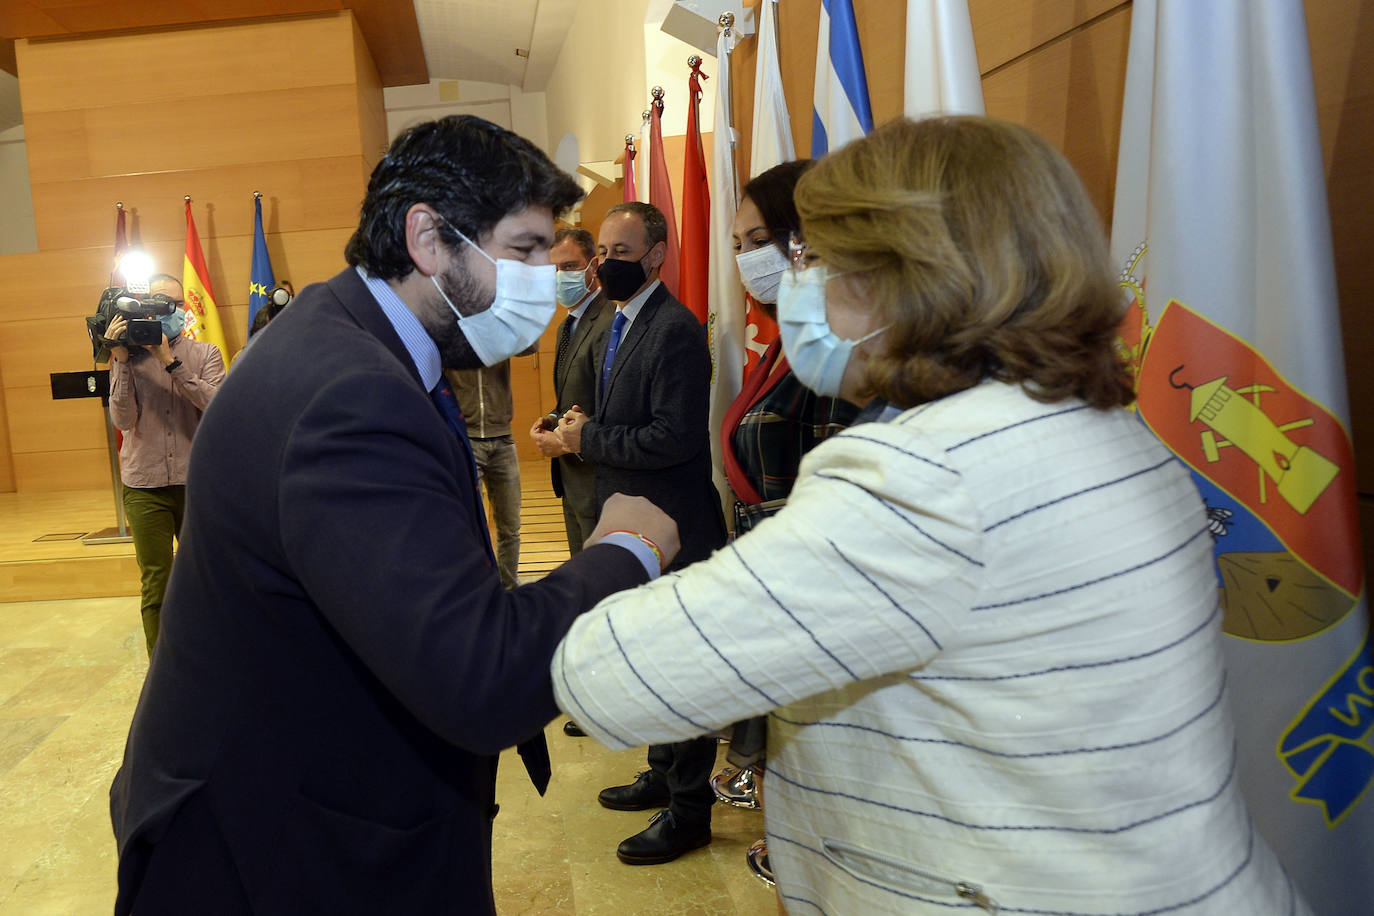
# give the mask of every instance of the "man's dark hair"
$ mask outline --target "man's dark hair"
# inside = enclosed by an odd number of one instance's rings
[[[594,238],[588,230],[578,227],[565,227],[556,230],[553,244],[556,246],[570,239],[582,250],[589,262],[596,257],[596,247]]]
[[[651,204],[639,201],[631,201],[614,205],[607,212],[606,217],[622,212],[634,214],[640,218],[645,230],[650,249],[659,242],[666,242],[668,237],[666,216],[656,207]]]
[[[574,179],[557,168],[544,153],[524,138],[482,119],[464,114],[419,124],[399,135],[372,173],[361,209],[359,224],[345,248],[347,263],[364,268],[370,275],[389,280],[403,278],[414,269],[405,244],[405,215],[416,203],[428,203],[444,218],[439,227],[441,240],[454,247],[462,243],[454,228],[475,242],[507,216],[528,206],[549,207],[556,216],[580,200],[584,194]]]
[[[751,200],[757,208],[775,244],[784,255],[788,254],[789,234],[800,232],[801,223],[793,195],[799,178],[815,163],[812,159],[787,161],[768,169],[749,181],[742,190],[742,197]]]

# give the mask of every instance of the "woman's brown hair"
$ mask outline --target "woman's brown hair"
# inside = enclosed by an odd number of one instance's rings
[[[1124,305],[1112,272],[1101,224],[1077,176],[1064,158],[1039,136],[1017,125],[976,116],[894,121],[821,160],[800,179],[795,196],[807,244],[833,271],[857,273],[854,283],[888,329],[884,350],[868,360],[864,392],[907,407],[961,391],[989,378],[1021,384],[1032,397],[1049,403],[1075,396],[1098,408],[1125,406],[1133,399],[1129,378],[1113,347]]]

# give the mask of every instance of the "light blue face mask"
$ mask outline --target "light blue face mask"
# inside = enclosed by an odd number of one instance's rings
[[[584,270],[567,271],[559,270],[556,274],[556,299],[559,304],[567,308],[573,308],[579,303],[588,291]]]
[[[185,324],[185,310],[184,306],[176,309],[172,314],[159,317],[166,338],[170,341],[181,335]]]
[[[841,339],[829,326],[826,311],[826,282],[840,274],[832,274],[822,265],[816,265],[798,274],[788,270],[782,276],[778,292],[777,311],[779,328],[783,351],[793,372],[806,387],[823,396],[839,397],[842,379],[855,347],[885,331],[886,325],[875,330],[856,340]]]
[[[550,264],[536,266],[506,258],[494,259],[450,224],[450,228],[479,254],[496,265],[495,297],[490,307],[473,315],[463,316],[448,297],[434,274],[430,276],[431,281],[458,321],[458,327],[479,359],[488,368],[526,350],[538,341],[554,314],[555,268]]]

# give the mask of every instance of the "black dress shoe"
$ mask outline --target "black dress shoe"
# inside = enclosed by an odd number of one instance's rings
[[[666,785],[652,769],[639,773],[634,782],[628,785],[610,787],[602,790],[598,796],[599,803],[608,809],[631,811],[665,807],[670,803],[670,796]]]
[[[578,726],[576,722],[570,719],[563,724],[562,729],[565,735],[572,737],[585,737],[586,733]]]
[[[650,821],[650,826],[643,831],[623,841],[617,849],[617,856],[623,863],[631,865],[649,865],[669,862],[689,851],[708,845],[712,839],[709,822],[699,825],[680,825],[669,810],[665,809],[658,812]]]

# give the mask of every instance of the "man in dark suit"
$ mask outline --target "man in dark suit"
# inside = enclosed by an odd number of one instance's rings
[[[672,296],[657,277],[666,253],[667,225],[663,213],[649,204],[632,202],[612,206],[600,228],[598,274],[604,295],[616,306],[608,341],[597,365],[598,395],[593,409],[583,404],[567,412],[558,429],[565,449],[595,463],[598,500],[603,502],[614,492],[647,496],[677,522],[682,548],[671,570],[704,558],[725,543],[726,533],[719,498],[711,479],[708,425],[711,361],[705,332],[690,311]],[[649,747],[649,769],[629,785],[606,788],[598,795],[601,805],[622,811],[666,806],[644,831],[621,842],[616,854],[626,864],[659,864],[710,842],[710,807],[715,797],[708,781],[717,755],[714,737]]]
[[[593,406],[596,400],[597,360],[603,355],[614,309],[600,293],[595,273],[596,249],[592,234],[581,228],[558,229],[549,258],[557,269],[557,300],[568,311],[558,330],[553,376],[557,407],[553,413],[536,421],[529,432],[542,453],[551,458],[552,489],[562,499],[569,552],[578,553],[595,525],[598,512],[594,464],[583,457],[566,452],[556,431],[556,420],[575,405]]]
[[[581,197],[578,187],[529,142],[475,117],[453,117],[416,126],[398,137],[372,174],[358,228],[345,250],[351,268],[303,292],[235,366],[202,422],[191,456],[187,513],[164,607],[163,626],[110,797],[119,855],[117,914],[493,914],[489,852],[497,753],[524,741],[532,777],[548,780],[541,729],[556,713],[548,666],[553,649],[575,616],[609,593],[650,579],[657,562],[640,533],[669,554],[677,541],[671,522],[644,500],[614,497],[591,546],[540,582],[510,591],[500,587],[460,414],[440,370],[488,365],[527,347],[549,321],[537,296],[552,300],[552,216]]]

